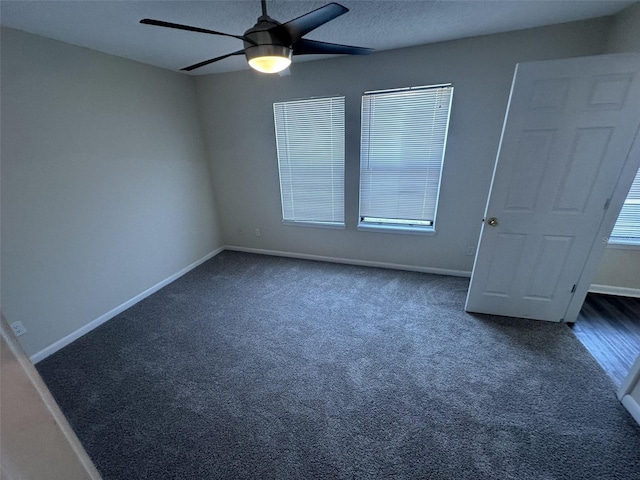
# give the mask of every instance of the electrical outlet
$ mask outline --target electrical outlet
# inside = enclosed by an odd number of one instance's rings
[[[468,247],[467,245],[466,254],[467,256],[471,256],[475,255],[475,248],[477,248],[473,245],[469,245]]]
[[[20,321],[17,321],[10,324],[11,327],[16,337],[18,337],[26,333],[28,331]]]
[[[255,236],[257,237],[261,237],[261,230],[258,228],[256,228],[255,231]]]

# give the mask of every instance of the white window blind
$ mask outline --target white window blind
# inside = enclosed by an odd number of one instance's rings
[[[362,102],[361,158],[360,183],[360,225],[384,225],[402,228],[407,226],[428,229],[434,229],[442,167],[444,156],[453,90],[452,85],[428,86],[377,92],[365,92]]]
[[[640,169],[635,177],[630,190],[624,203],[610,237],[610,242],[615,243],[623,243],[636,244],[640,245]]]
[[[274,103],[274,114],[283,218],[284,223],[294,222],[313,223],[339,226],[344,224],[344,96],[339,97],[317,98]]]

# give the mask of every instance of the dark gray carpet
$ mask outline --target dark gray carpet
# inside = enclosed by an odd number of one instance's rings
[[[42,362],[36,365],[105,479],[475,479],[640,479],[640,429],[615,397],[614,386],[565,325],[467,314],[463,310],[468,279],[332,264],[230,252],[226,251]]]

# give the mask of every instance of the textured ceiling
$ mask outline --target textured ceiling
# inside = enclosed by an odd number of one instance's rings
[[[164,68],[173,70],[243,48],[240,40],[138,24],[141,18],[150,18],[184,24],[240,35],[255,23],[262,10],[258,0],[224,1],[22,1],[0,0],[0,23],[5,26]],[[591,18],[614,14],[635,2],[607,0],[548,0],[538,1],[520,0],[498,1],[474,0],[422,1],[400,0],[390,1],[344,0],[339,2],[351,11],[306,35],[309,39],[361,46],[384,50]],[[323,5],[329,1],[302,0],[292,1],[273,0],[267,2],[269,15],[283,23]],[[192,72],[197,75],[248,69],[244,57],[232,57]],[[317,56],[294,57],[294,62],[314,60]]]

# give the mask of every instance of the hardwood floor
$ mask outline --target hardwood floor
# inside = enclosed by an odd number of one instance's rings
[[[589,293],[577,321],[572,327],[574,333],[612,379],[617,387],[621,384],[640,352],[640,298],[624,297]]]

